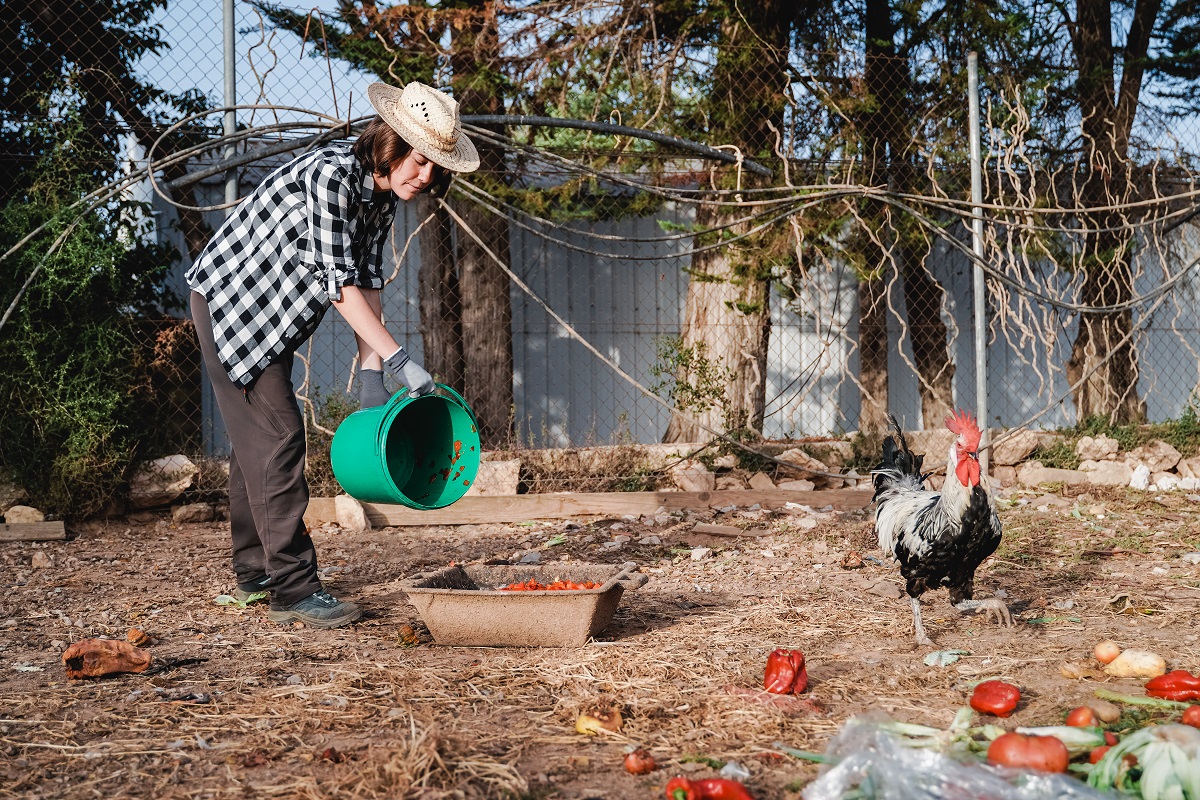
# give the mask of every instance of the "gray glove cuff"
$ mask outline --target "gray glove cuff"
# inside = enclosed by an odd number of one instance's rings
[[[360,388],[359,399],[361,408],[369,408],[385,404],[392,396],[386,390],[383,379],[383,374],[382,370],[360,369],[359,376]]]
[[[402,346],[397,351],[383,360],[383,365],[386,370],[395,376],[399,377],[401,369],[411,359]]]

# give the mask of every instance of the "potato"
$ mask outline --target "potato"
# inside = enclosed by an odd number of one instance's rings
[[[1129,649],[1122,652],[1111,662],[1104,667],[1104,673],[1115,677],[1152,678],[1166,673],[1166,665],[1164,659],[1156,653],[1142,650]]]

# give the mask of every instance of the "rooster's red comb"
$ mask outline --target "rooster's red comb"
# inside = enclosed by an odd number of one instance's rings
[[[973,415],[960,409],[946,419],[945,423],[948,430],[962,437],[967,450],[973,452],[977,450],[981,439],[981,433]]]

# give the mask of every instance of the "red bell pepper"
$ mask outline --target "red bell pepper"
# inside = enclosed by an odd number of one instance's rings
[[[681,777],[674,777],[666,785],[666,800],[754,800],[742,784],[734,780],[716,778],[692,780]]]
[[[1020,701],[1020,689],[1012,684],[997,680],[988,680],[980,683],[976,686],[969,702],[971,708],[980,713],[986,713],[1001,717],[1009,717]]]
[[[768,692],[780,694],[800,694],[807,689],[808,679],[804,654],[798,650],[790,650],[779,648],[769,654],[764,674],[764,689]]]
[[[1183,670],[1174,670],[1150,680],[1145,686],[1146,694],[1151,697],[1176,701],[1200,700],[1200,677]]]

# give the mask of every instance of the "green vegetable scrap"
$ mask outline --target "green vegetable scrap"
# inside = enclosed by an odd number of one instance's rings
[[[1140,797],[1144,800],[1200,800],[1200,730],[1183,725],[1167,724],[1140,729],[1130,734],[1110,749],[1091,771],[1087,782],[1093,787],[1100,789],[1115,789]],[[1136,760],[1125,758],[1132,755]]]

